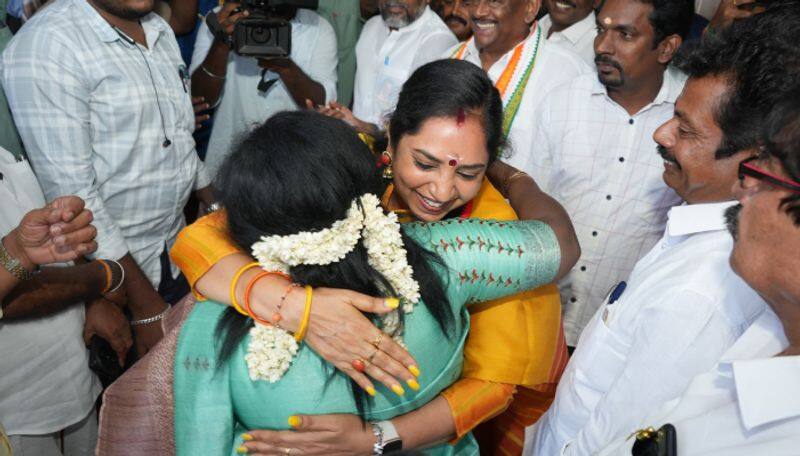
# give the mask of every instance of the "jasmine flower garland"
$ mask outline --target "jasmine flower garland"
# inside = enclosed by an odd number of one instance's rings
[[[368,263],[383,275],[402,299],[404,313],[410,313],[420,298],[419,285],[413,278],[413,270],[408,263],[396,214],[384,212],[376,195],[367,193],[353,200],[345,219],[337,221],[329,228],[314,232],[305,232],[284,236],[264,236],[252,246],[252,253],[264,270],[289,272],[290,267],[300,265],[326,265],[341,261],[357,244],[361,238],[368,253]],[[250,340],[245,358],[252,381],[265,380],[271,383],[278,381],[286,373],[299,347],[293,336],[281,328],[257,324],[250,330]],[[383,330],[399,343],[403,344],[400,314],[395,310],[381,317]]]

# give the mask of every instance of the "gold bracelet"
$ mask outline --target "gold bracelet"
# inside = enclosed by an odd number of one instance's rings
[[[247,317],[251,316],[238,304],[236,297],[236,286],[240,278],[244,273],[250,269],[261,266],[256,262],[252,262],[242,267],[237,271],[232,280],[230,286],[230,297],[231,305],[236,311]]]
[[[298,343],[302,341],[305,336],[307,331],[310,318],[311,307],[313,294],[313,289],[311,286],[305,285],[306,295],[305,307],[304,311],[303,318],[295,335],[295,339]]]
[[[520,171],[518,170],[513,173],[507,178],[504,181],[503,186],[503,190],[504,196],[507,196],[508,188],[508,187],[512,181],[518,178],[528,176],[524,171]]]

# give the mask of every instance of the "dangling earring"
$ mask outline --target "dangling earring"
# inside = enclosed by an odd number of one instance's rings
[[[384,179],[391,180],[393,179],[392,162],[392,157],[388,151],[382,151],[380,158],[380,162],[383,166],[382,176]]]

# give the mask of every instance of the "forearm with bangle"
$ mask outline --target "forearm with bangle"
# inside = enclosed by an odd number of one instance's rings
[[[274,325],[293,333],[298,340],[302,340],[308,327],[313,294],[311,287],[306,287],[303,293],[300,285],[292,283],[288,275],[279,272],[265,271],[259,267],[257,263],[248,263],[239,267],[231,280],[229,296],[226,301],[236,310],[243,315],[251,317],[260,324]]]
[[[203,96],[210,105],[217,106],[226,78],[228,59],[230,48],[225,44],[215,40],[209,50],[208,54],[200,66],[192,75],[192,91],[194,96]]]
[[[123,279],[118,271],[114,272],[117,266],[113,264],[105,266],[99,261],[88,262],[69,267],[47,267],[31,279],[21,283],[4,299],[3,314],[3,319],[9,319],[46,316],[73,305],[95,299],[103,294],[103,290],[111,290],[115,287],[121,286]]]

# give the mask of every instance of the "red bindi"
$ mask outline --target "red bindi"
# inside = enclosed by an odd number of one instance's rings
[[[456,159],[450,159],[448,163],[451,167],[455,167],[458,163]]]

